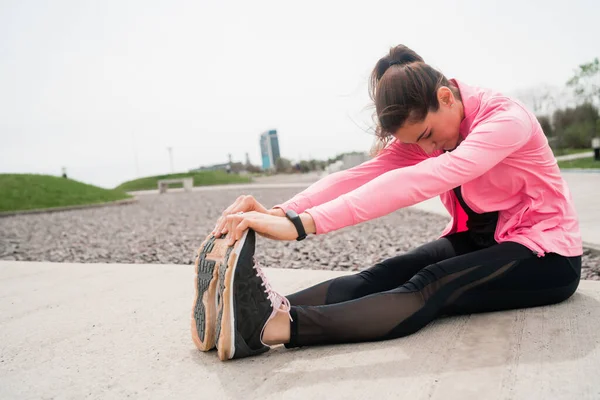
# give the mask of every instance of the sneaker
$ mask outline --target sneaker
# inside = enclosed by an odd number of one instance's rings
[[[217,297],[217,290],[219,266],[223,263],[228,249],[231,248],[227,244],[225,239],[217,239],[213,236],[209,235],[202,244],[199,249],[195,264],[195,297],[192,310],[191,331],[193,341],[199,350],[204,351],[209,351],[215,347],[216,337]]]
[[[218,290],[221,300],[217,322],[217,343],[218,355],[221,360],[226,360],[246,357],[260,354],[267,351],[271,348],[262,342],[262,335],[267,322],[279,311],[290,313],[290,303],[286,298],[272,290],[263,272],[254,260],[255,244],[255,232],[249,228],[234,246],[225,263],[220,265]]]

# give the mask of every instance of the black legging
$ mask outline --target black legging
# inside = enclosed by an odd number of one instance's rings
[[[581,257],[565,257],[551,252],[540,258],[522,244],[507,242],[484,248],[478,246],[469,238],[468,231],[445,237],[419,247],[408,253],[385,260],[358,274],[336,278],[287,296],[292,306],[291,340],[285,347],[393,339],[416,332],[438,316],[445,315],[485,312],[539,306],[557,303],[569,298],[576,290],[580,281]]]

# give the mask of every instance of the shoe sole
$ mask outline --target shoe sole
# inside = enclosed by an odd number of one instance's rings
[[[214,348],[216,343],[216,324],[217,306],[216,302],[219,266],[224,263],[224,259],[223,255],[225,252],[224,241],[217,242],[213,235],[209,235],[202,244],[199,249],[195,265],[195,295],[192,309],[191,328],[192,339],[197,348],[202,351],[208,351]]]
[[[248,230],[246,230],[241,238],[228,253],[226,257],[226,262],[222,263],[219,268],[219,292],[222,293],[221,298],[221,306],[217,323],[217,342],[218,356],[221,361],[225,361],[233,358],[235,353],[235,317],[233,295],[233,289],[235,273],[237,266],[237,261],[247,238]]]

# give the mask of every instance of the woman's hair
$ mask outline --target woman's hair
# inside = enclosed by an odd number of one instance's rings
[[[403,45],[399,45],[390,49],[389,54],[378,61],[371,75],[369,91],[375,106],[375,112],[374,119],[377,125],[375,129],[376,141],[371,151],[372,155],[376,154],[391,142],[392,136],[403,124],[420,122],[424,120],[429,111],[435,112],[440,107],[436,91],[442,86],[452,87],[444,75],[430,66],[414,51]],[[453,90],[458,97],[458,90]]]

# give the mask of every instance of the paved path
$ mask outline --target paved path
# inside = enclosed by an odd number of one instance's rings
[[[588,151],[590,152],[585,152],[579,153],[560,156],[555,157],[557,161],[565,161],[579,159],[586,158],[590,158],[594,156],[594,152],[592,151]]]
[[[259,357],[221,363],[214,352],[200,353],[194,348],[189,333],[193,288],[193,267],[178,265],[70,264],[0,262],[0,399],[122,399],[126,398],[161,399],[378,399],[525,399],[600,399],[598,332],[600,328],[600,282],[582,281],[577,293],[565,302],[555,306],[441,319],[409,337],[383,342],[317,347],[286,350],[280,346]],[[338,272],[272,269],[265,271],[273,286],[284,294],[342,274]]]
[[[280,188],[298,188],[299,191],[307,187],[315,181],[311,181],[309,182],[292,182],[270,183],[259,183],[237,184],[202,186],[193,187],[192,191],[196,192],[226,190],[241,190],[253,188],[258,189],[269,188],[273,189]],[[154,190],[148,190],[127,192],[136,196],[141,195],[154,195],[158,194],[158,189]],[[168,189],[168,193],[180,193],[184,192],[184,188],[174,188]]]

